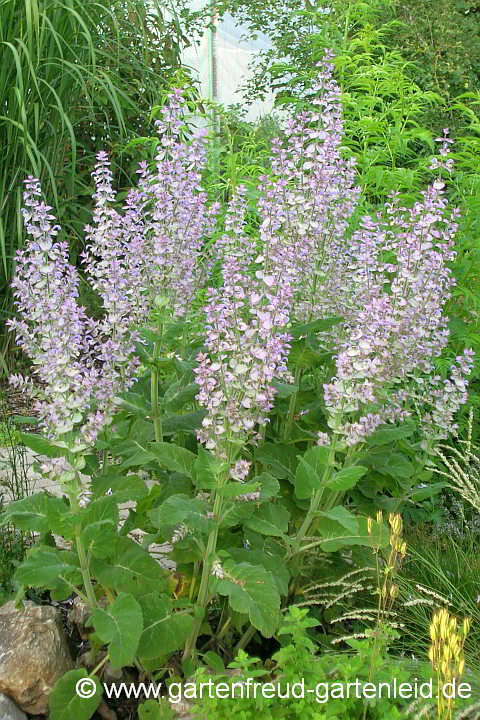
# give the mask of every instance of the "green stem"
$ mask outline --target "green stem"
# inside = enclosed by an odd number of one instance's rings
[[[337,437],[334,433],[329,451],[328,463],[323,472],[321,487],[312,496],[309,509],[303,523],[300,528],[289,552],[286,558],[287,562],[300,552],[301,544],[305,536],[309,534],[309,530],[312,523],[315,519],[315,516],[321,502],[326,484],[330,477],[334,463]]]
[[[152,416],[154,425],[155,437],[156,442],[163,442],[163,433],[161,413],[159,408],[158,383],[158,370],[156,367],[152,367],[151,376],[151,394]],[[154,346],[153,363],[159,358],[161,346],[160,341],[156,341]],[[160,335],[162,331],[160,327]]]
[[[90,573],[88,560],[86,555],[84,543],[81,537],[82,529],[81,523],[77,522],[75,526],[75,539],[84,586],[89,604],[91,608],[96,608],[97,604]],[[74,514],[78,515],[80,509],[78,499],[82,484],[79,475],[78,471],[76,471],[75,483],[76,487],[72,488],[69,498],[71,509]]]
[[[91,608],[96,607],[97,603],[92,583],[87,559],[83,542],[80,535],[81,531],[81,526],[77,526],[75,531],[76,537],[76,543],[84,585],[89,604]]]
[[[256,629],[254,626],[250,625],[248,629],[246,630],[234,649],[234,656],[235,658],[239,651],[245,648],[256,633]]]
[[[293,422],[298,394],[298,390],[294,390],[296,391],[291,395],[290,400],[286,424],[285,427],[283,440],[284,444],[288,440]],[[299,387],[299,385],[302,373],[302,369],[297,366],[295,370],[294,384]]]
[[[222,640],[229,628],[233,617],[229,616],[217,634],[215,639],[218,641]]]
[[[102,669],[103,666],[107,663],[109,659],[109,655],[107,654],[98,664],[95,668],[91,671],[90,676],[96,675],[97,672]]]
[[[226,473],[219,478],[217,486],[217,491],[214,502],[213,515],[214,527],[209,535],[203,563],[202,573],[198,595],[196,604],[196,608],[203,611],[194,621],[191,633],[186,642],[183,657],[184,662],[193,654],[200,628],[204,619],[206,607],[208,602],[208,587],[213,563],[215,556],[223,498],[218,492],[228,478]]]

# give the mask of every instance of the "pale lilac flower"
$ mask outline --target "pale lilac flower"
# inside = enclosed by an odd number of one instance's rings
[[[253,242],[245,232],[245,188],[239,185],[228,209],[226,227],[228,231],[221,240],[219,251],[222,262],[223,285],[220,289],[210,288],[208,292],[208,303],[204,309],[206,317],[206,352],[201,352],[197,358],[199,365],[194,370],[199,390],[197,401],[209,411],[196,435],[200,441],[220,455],[224,454],[223,443],[234,438],[255,438],[256,428],[267,423],[267,415],[273,406],[275,389],[272,383],[274,379],[291,380],[286,363],[289,335],[282,331],[288,321],[292,293],[284,253],[276,239],[266,246],[262,256],[255,257]],[[248,271],[253,263],[253,269],[253,275]]]
[[[248,461],[242,459],[237,461],[236,461],[234,466],[230,468],[229,473],[230,477],[238,482],[244,482],[248,476],[252,463]]]
[[[182,523],[175,529],[171,539],[171,543],[174,544],[184,539],[188,535],[190,531],[187,525]]]
[[[330,445],[330,441],[331,439],[327,432],[318,431],[316,434],[317,436],[316,445],[321,446],[326,446]]]
[[[219,559],[215,559],[212,565],[211,574],[213,576],[217,578],[218,579],[223,579],[225,576],[225,572],[223,568]]]

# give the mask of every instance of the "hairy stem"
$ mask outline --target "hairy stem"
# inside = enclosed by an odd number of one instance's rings
[[[183,661],[187,660],[194,652],[198,634],[204,618],[206,607],[208,603],[208,587],[211,571],[215,556],[222,505],[223,497],[217,492],[215,498],[213,512],[213,517],[214,527],[209,534],[203,562],[203,566],[198,595],[196,604],[196,608],[203,611],[194,621],[191,633],[186,642],[183,657]],[[217,484],[217,490],[221,488],[227,479],[227,474],[223,473],[218,479]]]
[[[151,376],[151,394],[152,416],[154,425],[155,437],[156,442],[163,442],[163,431],[161,414],[158,399],[159,401],[158,390],[158,370],[156,367],[152,367]],[[157,341],[154,346],[153,363],[159,358],[161,347],[161,341]],[[160,336],[162,333],[162,326],[160,329]]]
[[[293,422],[298,394],[298,388],[291,396],[288,410],[287,419],[285,426],[283,439],[284,443],[288,440]],[[294,385],[299,386],[300,381],[302,373],[302,369],[297,366],[295,370]]]

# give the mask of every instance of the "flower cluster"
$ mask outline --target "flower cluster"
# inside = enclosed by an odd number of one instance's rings
[[[197,358],[199,365],[194,371],[199,390],[196,400],[209,411],[197,436],[210,449],[216,449],[219,455],[225,454],[221,441],[241,437],[253,437],[256,424],[263,425],[267,422],[266,415],[273,406],[275,391],[273,379],[290,379],[286,363],[289,335],[281,330],[288,323],[291,293],[288,271],[285,275],[285,256],[280,241],[265,244],[263,255],[255,257],[255,242],[245,233],[245,187],[239,186],[229,205],[226,223],[226,232],[219,244],[219,254],[222,264],[223,287],[209,289],[208,303],[204,309],[206,317],[206,352],[201,352]]]
[[[25,250],[17,253],[17,271],[12,283],[16,306],[21,319],[10,319],[7,324],[16,332],[17,342],[34,364],[36,373],[43,387],[43,399],[38,399],[39,392],[32,391],[36,396],[35,409],[41,418],[48,436],[57,439],[69,432],[89,414],[82,428],[83,440],[88,445],[93,443],[97,433],[108,419],[107,406],[113,390],[119,391],[129,386],[132,380],[128,371],[114,377],[104,373],[98,363],[98,344],[102,345],[102,329],[98,323],[87,316],[84,308],[77,303],[79,278],[77,271],[68,261],[68,244],[55,241],[60,226],[51,224],[55,218],[50,213],[51,208],[39,200],[41,193],[39,182],[31,177],[26,181],[24,219],[30,240]],[[33,385],[19,376],[11,376],[11,383],[31,391]],[[97,406],[94,412],[91,408],[92,398]]]
[[[141,210],[147,238],[146,255],[148,262],[145,268],[145,285],[153,295],[162,296],[174,317],[184,317],[194,298],[201,275],[199,265],[199,253],[205,240],[214,230],[219,204],[207,205],[207,194],[201,187],[201,175],[207,163],[207,145],[206,130],[199,129],[188,142],[183,139],[186,129],[183,117],[185,101],[181,90],[176,90],[169,96],[167,105],[163,110],[163,120],[157,121],[156,125],[162,139],[156,159],[156,173],[150,176],[145,163],[141,163],[139,186],[146,200]]]
[[[409,403],[418,393],[411,390],[411,384],[430,386],[430,403],[434,397],[435,410],[431,417],[444,434],[453,430],[452,415],[466,396],[452,389],[464,389],[471,366],[466,358],[454,372],[454,377],[443,390],[436,389],[439,379],[434,373],[433,358],[440,355],[448,341],[447,319],[443,314],[443,307],[449,298],[454,283],[448,264],[456,256],[453,248],[458,210],[454,209],[447,217],[443,182],[437,179],[423,194],[423,200],[408,210],[400,206],[397,194],[392,195],[383,215],[378,214],[376,219],[364,217],[361,229],[354,233],[344,248],[350,275],[348,302],[344,303],[343,337],[337,341],[335,378],[325,386],[325,404],[332,415],[356,411],[366,406],[376,409],[344,427],[347,445],[356,444],[384,421],[402,419],[410,414]],[[386,397],[385,388],[402,383],[402,390]],[[442,140],[442,156],[448,152],[447,137]]]

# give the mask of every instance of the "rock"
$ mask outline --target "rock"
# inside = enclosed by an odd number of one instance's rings
[[[58,679],[74,667],[68,647],[60,614],[53,606],[36,606],[30,602],[25,602],[25,611],[17,610],[12,600],[0,608],[0,693],[5,693],[24,711],[33,715],[46,713],[48,705],[48,694],[53,688]]]
[[[27,720],[26,716],[15,704],[10,698],[5,695],[0,693],[0,720]]]

